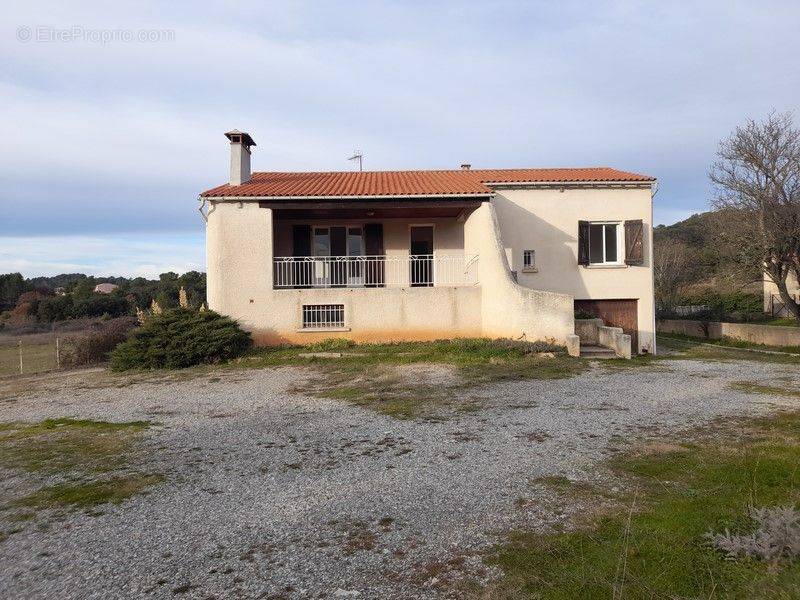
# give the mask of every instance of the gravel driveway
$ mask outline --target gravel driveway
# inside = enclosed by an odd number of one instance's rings
[[[0,402],[0,422],[32,421],[65,416],[115,421],[148,419],[159,423],[144,434],[149,468],[165,475],[164,482],[120,505],[105,505],[101,514],[73,511],[43,527],[32,522],[0,543],[0,597],[61,598],[185,597],[198,598],[420,598],[445,596],[456,578],[484,581],[494,575],[481,561],[481,554],[506,531],[519,527],[548,528],[581,509],[580,500],[562,507],[538,477],[563,476],[575,481],[609,480],[600,462],[636,442],[676,433],[720,417],[756,415],[799,403],[796,398],[751,395],[729,389],[731,381],[797,378],[794,366],[747,362],[702,362],[685,360],[659,366],[616,370],[598,366],[570,379],[496,384],[472,391],[482,399],[482,406],[426,422],[396,420],[343,402],[304,396],[291,391],[308,373],[296,367],[206,375],[184,381],[141,382],[118,388],[86,386],[91,374],[53,377],[48,391],[34,391]],[[3,477],[0,489],[7,496],[14,478]]]

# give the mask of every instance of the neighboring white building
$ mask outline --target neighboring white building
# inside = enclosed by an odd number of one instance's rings
[[[763,284],[764,312],[769,313],[774,317],[786,318],[792,316],[780,296],[777,285],[768,277],[764,274]],[[794,274],[790,273],[787,278],[787,290],[790,295],[796,302],[800,302],[800,286]]]
[[[115,284],[111,283],[100,283],[94,287],[94,292],[96,293],[109,294],[116,290],[119,287]]]
[[[252,137],[236,130],[226,134],[231,148],[231,182],[202,193],[200,198],[207,207],[207,283],[209,307],[239,320],[259,344],[306,343],[336,336],[362,341],[408,340],[482,336],[575,343],[574,311],[595,315],[632,336],[634,353],[656,351],[652,267],[652,190],[656,179],[606,167],[567,169],[474,169],[367,172],[250,172]]]

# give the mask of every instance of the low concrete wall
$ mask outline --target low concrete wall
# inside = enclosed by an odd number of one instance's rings
[[[240,306],[242,312],[232,314],[251,332],[257,345],[271,345],[285,343],[307,344],[330,338],[344,338],[359,342],[420,341],[464,337],[480,337],[482,333],[480,325],[481,291],[479,287],[423,287],[419,288],[379,288],[357,289],[339,288],[291,290],[274,290],[265,298]],[[302,306],[306,304],[343,304],[345,309],[345,329],[337,331],[302,330]]]
[[[711,339],[719,339],[725,337],[771,346],[800,346],[800,327],[785,327],[764,325],[718,322],[706,322],[687,320],[658,320],[657,325],[657,332],[674,333],[695,337]]]
[[[631,350],[631,336],[623,332],[622,328],[616,327],[611,327],[602,325],[597,328],[599,345],[612,349],[618,357],[630,359],[632,355]]]
[[[575,332],[578,336],[582,344],[587,345],[596,345],[599,343],[598,328],[604,326],[604,323],[602,319],[575,319]]]

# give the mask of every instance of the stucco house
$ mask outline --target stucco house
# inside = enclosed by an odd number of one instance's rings
[[[118,285],[111,283],[105,282],[96,285],[93,290],[96,293],[105,294],[109,294],[113,293],[117,288],[118,290]]]
[[[770,278],[764,275],[763,282],[763,298],[764,312],[770,314],[774,317],[788,318],[792,316],[779,294],[778,287]],[[800,302],[800,284],[793,272],[787,276],[787,291],[795,302]]]
[[[631,342],[633,352],[655,352],[652,256],[652,194],[655,178],[605,167],[482,169],[429,170],[362,172],[251,172],[251,153],[256,144],[249,134],[235,130],[225,134],[230,142],[230,181],[199,195],[206,222],[208,307],[237,319],[259,344],[306,343],[338,336],[359,341],[422,340],[475,336],[556,341],[577,352],[576,314],[597,316]]]

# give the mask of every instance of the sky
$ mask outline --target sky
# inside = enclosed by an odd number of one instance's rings
[[[593,2],[389,2],[47,2],[6,2],[0,33],[0,272],[21,271],[26,277],[76,271],[97,275],[155,276],[162,271],[204,270],[204,224],[196,209],[198,193],[227,181],[229,146],[222,133],[234,128],[249,132],[258,144],[253,153],[253,170],[350,170],[353,149],[364,152],[364,170],[456,168],[467,161],[475,168],[609,166],[658,177],[655,222],[669,224],[709,208],[708,169],[720,140],[748,118],[760,119],[771,110],[796,111],[800,102],[799,37],[800,1]]]

